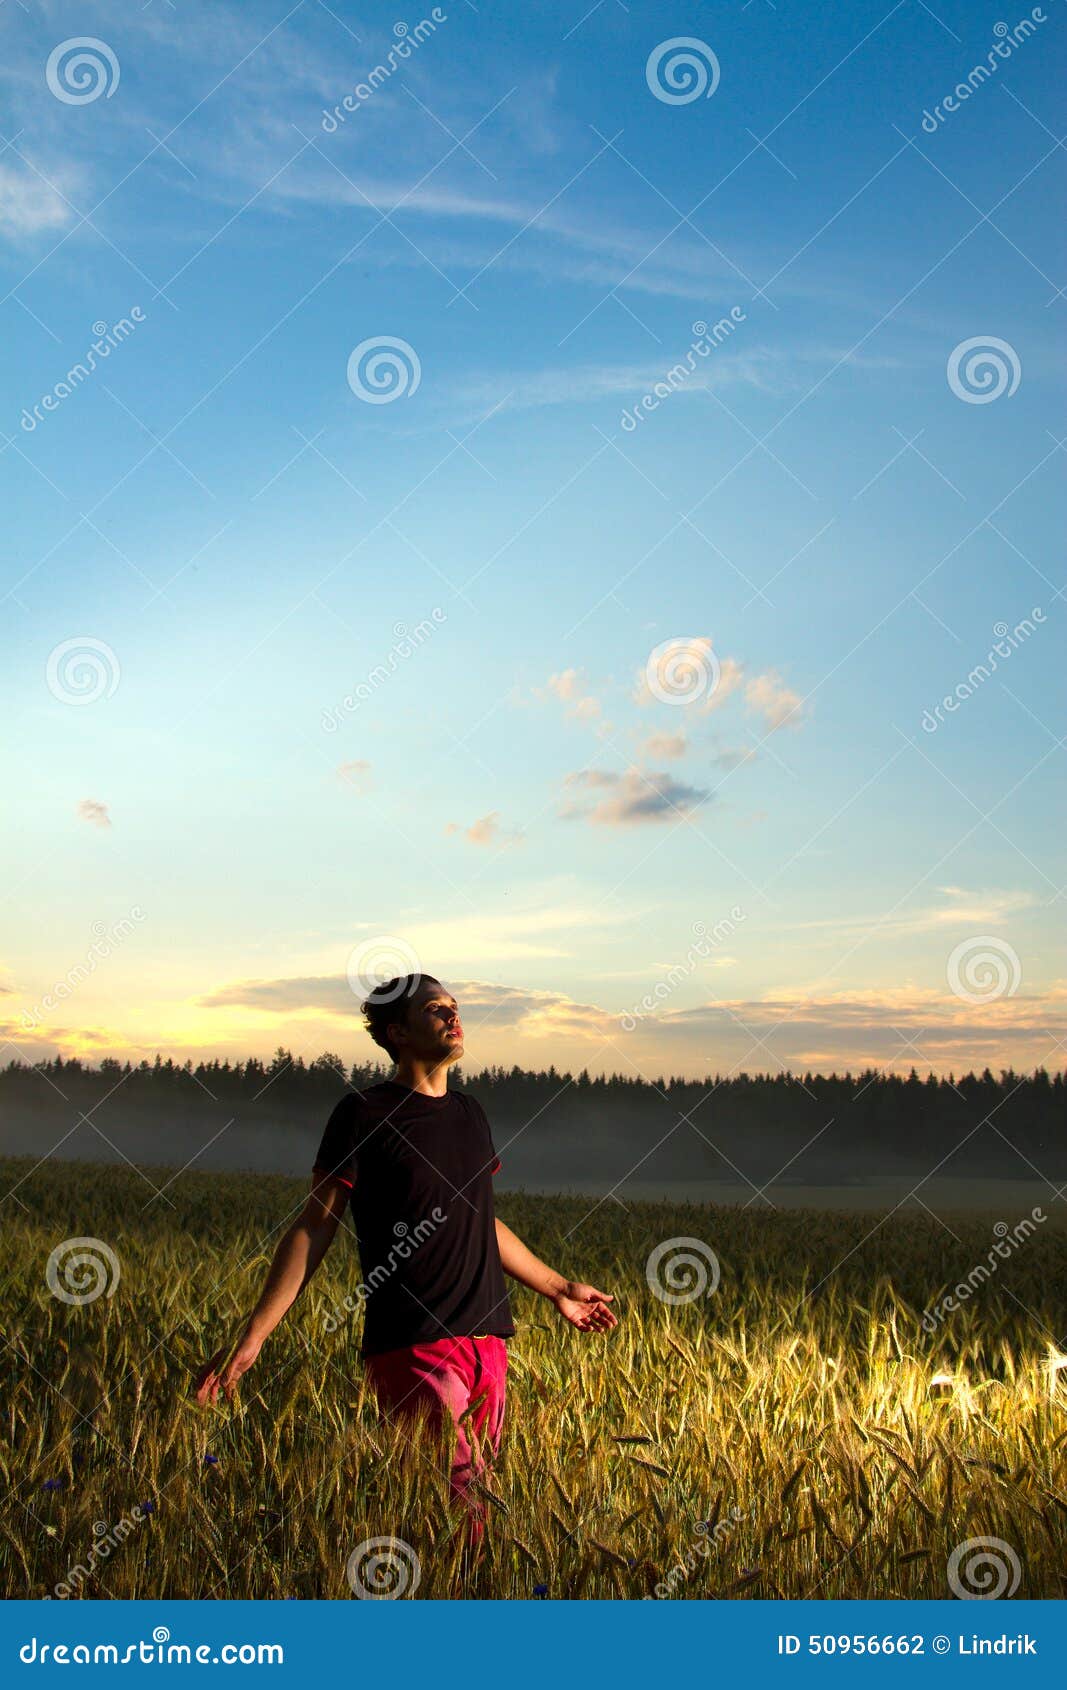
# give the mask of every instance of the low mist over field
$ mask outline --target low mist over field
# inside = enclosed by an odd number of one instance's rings
[[[925,1201],[991,1209],[1049,1199],[1067,1176],[1063,1075],[971,1074],[952,1081],[865,1073],[858,1076],[747,1075],[683,1082],[512,1070],[453,1075],[452,1083],[469,1089],[486,1107],[502,1162],[497,1189],[586,1193],[594,1198],[643,1197],[820,1207],[875,1207],[896,1203],[918,1186]],[[280,1049],[271,1063],[185,1065],[56,1062],[32,1068],[14,1065],[0,1073],[0,1152],[77,1161],[137,1163],[293,1175],[309,1174],[328,1114],[348,1086],[363,1087],[384,1077],[385,1069],[346,1065],[329,1053],[309,1065]]]

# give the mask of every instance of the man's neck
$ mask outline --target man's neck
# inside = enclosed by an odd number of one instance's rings
[[[406,1059],[397,1063],[394,1076],[395,1081],[413,1091],[435,1097],[443,1097],[447,1091],[447,1064],[441,1063],[434,1065],[414,1059]]]

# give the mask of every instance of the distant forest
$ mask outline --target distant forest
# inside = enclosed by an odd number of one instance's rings
[[[1018,1180],[1067,1177],[1066,1073],[1004,1071],[943,1077],[881,1073],[708,1075],[705,1079],[658,1078],[489,1067],[467,1077],[457,1065],[449,1083],[478,1097],[487,1111],[510,1184],[564,1188],[571,1182],[601,1180],[605,1186],[637,1166],[641,1177],[664,1182],[783,1179],[798,1183],[845,1183],[909,1172]],[[55,1155],[99,1158],[105,1142],[134,1159],[183,1162],[216,1133],[221,1148],[199,1165],[307,1168],[329,1111],[343,1093],[387,1078],[390,1070],[376,1063],[348,1065],[330,1051],[309,1062],[280,1047],[271,1060],[125,1063],[108,1058],[93,1067],[73,1058],[0,1068],[1,1151],[23,1154],[53,1149],[39,1137],[76,1129],[80,1136]]]

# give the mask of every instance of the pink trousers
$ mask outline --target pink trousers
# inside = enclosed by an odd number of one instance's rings
[[[504,1339],[494,1336],[446,1338],[365,1357],[365,1368],[380,1409],[387,1420],[399,1416],[410,1420],[427,1414],[431,1428],[441,1432],[449,1422],[455,1427],[456,1439],[450,1478],[452,1496],[470,1502],[467,1495],[472,1478],[480,1477],[499,1448],[504,1414],[508,1348]],[[480,1538],[481,1507],[470,1505],[474,1524],[472,1538]]]

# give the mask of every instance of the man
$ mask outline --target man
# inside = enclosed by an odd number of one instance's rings
[[[217,1401],[220,1386],[227,1398],[324,1258],[348,1203],[352,1207],[362,1267],[365,1316],[361,1353],[382,1414],[409,1421],[425,1412],[439,1435],[454,1427],[455,1449],[450,1479],[452,1494],[461,1499],[500,1445],[509,1338],[514,1333],[503,1274],[546,1296],[563,1319],[583,1332],[607,1331],[617,1325],[610,1294],[565,1278],[542,1262],[494,1215],[492,1177],[500,1167],[485,1112],[471,1096],[447,1087],[447,1069],[463,1055],[463,1031],[456,999],[434,978],[417,974],[388,981],[374,990],[362,1006],[366,1029],[396,1064],[393,1079],[342,1097],[328,1120],[315,1162],[310,1195],[299,1217],[282,1239],[236,1352],[219,1350],[197,1379],[197,1401]],[[472,1512],[472,1537],[480,1536],[477,1510]]]

